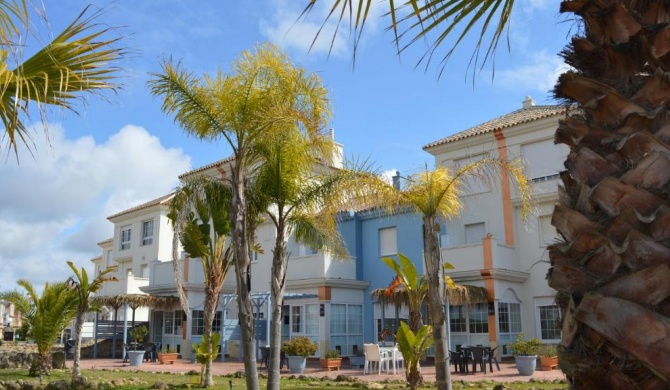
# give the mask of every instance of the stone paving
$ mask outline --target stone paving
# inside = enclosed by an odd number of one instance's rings
[[[487,380],[498,382],[528,381],[531,379],[549,381],[565,379],[565,375],[560,370],[544,371],[538,370],[531,376],[520,376],[513,361],[502,361],[499,372],[494,365],[494,372],[468,374],[454,373],[452,368],[452,381],[465,381],[469,382]],[[185,373],[194,370],[199,371],[201,366],[186,360],[179,359],[173,364],[165,364],[146,362],[139,366],[131,366],[120,359],[82,359],[81,363],[83,369],[115,369],[133,371],[133,370],[159,372]],[[361,368],[351,368],[345,363],[339,371],[324,371],[317,361],[309,361],[303,375],[318,377],[328,376],[334,378],[339,375],[352,376],[358,377],[360,380],[376,382],[387,380],[404,380],[404,371],[400,370],[395,375],[382,372],[382,374],[364,374]],[[226,362],[214,361],[213,368],[214,375],[224,375],[244,371],[244,364],[236,360],[227,360]],[[435,379],[435,367],[429,365],[420,367],[425,380],[432,383]],[[294,376],[285,367],[281,372],[282,376]],[[258,368],[259,374],[264,374],[267,370]],[[68,366],[72,363],[70,359]]]

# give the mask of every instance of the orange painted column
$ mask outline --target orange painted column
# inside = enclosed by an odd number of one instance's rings
[[[513,206],[512,206],[510,182],[508,171],[503,171],[500,176],[501,184],[501,192],[503,208],[503,217],[505,237],[505,244],[509,246],[514,246]],[[497,142],[498,152],[501,160],[507,160],[508,158],[506,140],[501,130],[499,129],[494,131],[494,134]]]
[[[489,233],[482,240],[483,258],[484,268],[479,271],[484,281],[484,286],[487,292],[487,300],[490,305],[495,305],[495,287],[494,280],[489,271],[493,268],[493,238],[491,233]],[[496,324],[495,310],[489,312],[488,318],[489,340],[491,347],[497,347],[497,337],[498,339]]]

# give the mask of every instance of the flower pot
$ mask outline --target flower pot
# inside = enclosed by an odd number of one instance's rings
[[[287,356],[288,360],[289,369],[290,373],[296,373],[301,374],[303,373],[306,366],[306,357],[302,356]]]
[[[537,355],[515,355],[516,366],[520,375],[528,376],[532,376],[536,368]]]
[[[558,367],[558,357],[556,356],[540,356],[540,365],[542,370],[546,371],[550,371]]]
[[[132,351],[127,351],[130,366],[140,366],[142,363],[144,359],[145,351],[141,350],[142,351],[136,351],[130,350]]]
[[[158,353],[158,360],[160,364],[168,364],[166,363],[174,364],[175,361],[178,357],[178,353]]]
[[[326,370],[328,371],[335,370],[339,370],[341,365],[341,358],[323,358],[325,359],[320,359],[321,367]]]

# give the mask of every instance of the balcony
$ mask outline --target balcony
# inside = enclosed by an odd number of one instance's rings
[[[455,267],[455,272],[467,271],[485,269],[503,269],[515,271],[522,271],[520,266],[519,255],[515,248],[503,244],[499,244],[495,238],[491,237],[484,237],[482,243],[441,248],[441,253],[443,261],[450,263]],[[490,256],[486,255],[490,250]]]
[[[290,257],[287,276],[287,280],[295,280],[319,278],[340,279],[356,279],[356,267],[355,262],[352,258],[346,259],[335,259],[330,254],[318,253],[313,255],[294,257]]]

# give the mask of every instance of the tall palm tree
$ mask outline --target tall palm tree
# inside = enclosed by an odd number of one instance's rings
[[[78,295],[66,282],[46,283],[40,296],[32,283],[25,279],[19,279],[16,284],[25,290],[25,294],[16,290],[0,293],[0,299],[13,303],[22,314],[23,320],[27,323],[38,350],[38,358],[31,367],[30,376],[38,376],[44,373],[48,373],[51,367],[51,349],[61,333],[74,317],[77,311]]]
[[[295,66],[284,52],[274,45],[266,44],[244,52],[233,62],[230,74],[223,74],[220,70],[216,75],[199,77],[188,71],[182,66],[169,61],[163,62],[162,73],[153,74],[149,83],[152,94],[163,99],[162,110],[169,115],[174,115],[174,119],[186,132],[203,140],[217,140],[223,138],[232,150],[232,161],[226,178],[232,189],[230,209],[232,244],[234,252],[238,299],[238,304],[247,389],[258,389],[259,385],[255,357],[253,306],[251,297],[248,206],[245,191],[248,176],[258,164],[261,156],[254,152],[255,146],[283,131],[298,132],[306,138],[321,137],[328,120],[330,109],[325,90],[319,77],[314,74],[307,74],[303,68]]]
[[[75,276],[67,281],[73,287],[77,297],[77,304],[75,320],[75,330],[74,334],[75,338],[72,377],[73,382],[80,376],[80,360],[82,328],[85,318],[85,314],[91,309],[92,305],[91,296],[100,290],[102,284],[108,281],[119,281],[116,277],[104,276],[117,269],[112,266],[100,272],[94,279],[90,280],[86,270],[83,266],[80,271],[70,260],[66,263],[73,271]]]
[[[575,111],[560,123],[555,140],[570,147],[559,193],[560,204],[555,208],[552,221],[564,240],[550,249],[549,285],[558,291],[557,301],[561,309],[563,331],[560,363],[574,389],[667,388],[670,376],[670,347],[661,342],[670,331],[670,291],[666,282],[669,273],[667,262],[670,245],[666,231],[668,164],[667,72],[670,67],[667,54],[670,8],[667,2],[619,0],[561,1],[560,11],[575,15],[582,26],[561,54],[573,70],[561,75],[554,91],[556,97],[574,105]],[[433,41],[433,50],[462,22],[464,35],[478,18],[483,22],[478,48],[490,23],[497,24],[487,54],[493,52],[515,1],[431,0],[421,3],[416,0],[407,0],[398,4],[390,3],[394,31],[398,31],[395,16],[399,5],[410,4],[413,10],[405,20],[418,38],[434,30],[439,38]],[[357,12],[355,18],[357,29],[361,28],[367,13]],[[369,9],[370,0],[359,0],[357,10]],[[350,2],[334,3],[344,11]]]
[[[124,50],[120,47],[116,47],[120,38],[103,38],[111,32],[111,27],[100,28],[94,21],[100,12],[87,16],[87,8],[68,26],[44,47],[27,59],[22,59],[23,47],[28,36],[29,16],[28,7],[25,0],[0,1],[0,45],[3,49],[0,53],[0,119],[4,126],[4,136],[0,138],[7,141],[7,152],[13,150],[18,160],[17,143],[23,143],[30,151],[32,142],[25,120],[30,118],[31,107],[36,104],[43,119],[48,107],[58,107],[74,111],[74,103],[88,94],[98,94],[103,91],[116,89],[114,82],[119,70],[114,64],[125,55]]]
[[[212,329],[217,307],[226,276],[233,263],[232,249],[230,245],[230,222],[227,205],[230,201],[230,188],[219,181],[203,176],[188,179],[176,192],[170,206],[170,210],[168,216],[174,228],[174,235],[178,237],[184,250],[193,258],[199,258],[203,267],[205,290],[203,340],[207,340],[206,351],[207,360],[205,366],[205,372],[201,379],[201,386],[206,387],[214,386],[212,370],[213,349],[212,340]]]
[[[268,390],[278,390],[280,386],[280,366],[282,311],[285,288],[285,279],[288,268],[288,261],[291,254],[287,249],[287,239],[292,235],[297,243],[305,244],[316,249],[325,249],[335,256],[343,258],[348,254],[336,227],[335,214],[324,207],[330,197],[339,196],[336,192],[341,188],[339,184],[349,173],[337,172],[319,162],[331,160],[335,149],[335,144],[331,137],[324,134],[320,137],[306,138],[296,132],[285,131],[271,138],[265,143],[258,145],[257,153],[264,158],[253,179],[253,189],[250,193],[250,200],[255,209],[261,210],[273,224],[277,233],[273,251],[271,271],[271,290],[270,353],[268,369]],[[316,173],[320,169],[332,172],[324,175]],[[324,150],[328,151],[329,155],[322,155]]]
[[[523,166],[520,160],[509,161],[496,158],[485,158],[454,170],[441,166],[431,170],[427,169],[409,177],[400,188],[384,182],[372,175],[367,176],[366,180],[359,179],[359,188],[356,196],[361,203],[375,205],[383,208],[390,214],[411,210],[422,216],[423,242],[423,249],[428,290],[428,300],[432,323],[435,351],[436,383],[438,388],[447,389],[451,388],[446,334],[445,295],[445,285],[444,262],[442,261],[438,242],[439,224],[440,219],[450,219],[458,216],[462,207],[461,199],[467,192],[468,185],[476,181],[483,181],[491,184],[497,180],[506,181],[512,180],[516,186],[522,202],[521,208],[525,217],[530,210],[532,205],[530,185],[523,173]],[[366,188],[367,192],[362,192],[360,188]]]

